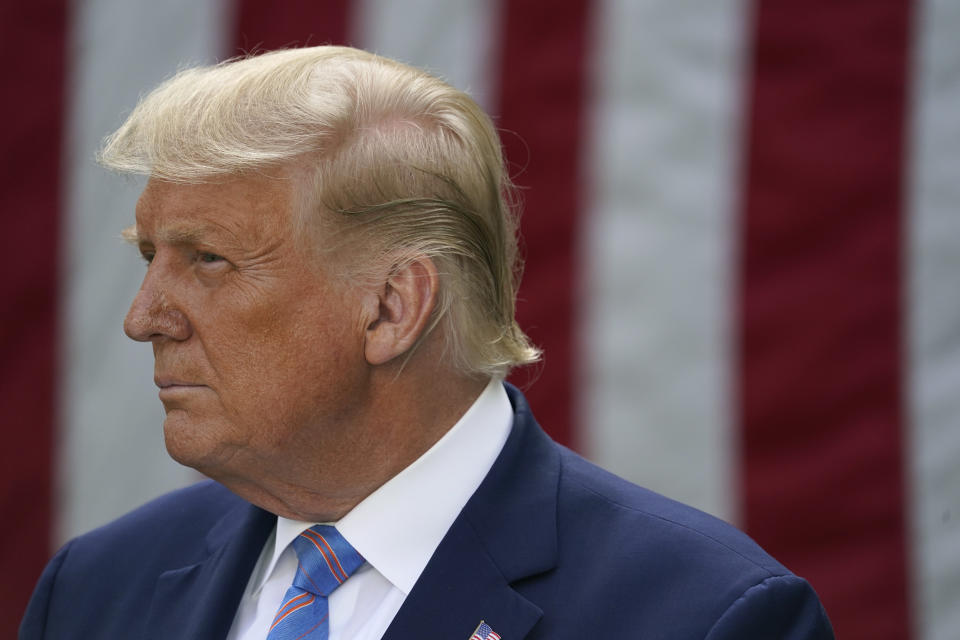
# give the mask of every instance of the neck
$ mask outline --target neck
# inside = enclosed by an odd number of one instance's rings
[[[332,425],[323,433],[322,446],[315,446],[317,439],[313,433],[292,450],[294,454],[284,464],[282,474],[252,474],[248,465],[237,465],[244,473],[215,477],[240,496],[276,514],[292,519],[315,522],[332,522],[340,519],[374,491],[411,464],[447,433],[480,395],[488,381],[452,371],[434,345],[425,344],[407,363],[391,363],[370,369],[366,395],[357,403],[358,409],[345,424]]]

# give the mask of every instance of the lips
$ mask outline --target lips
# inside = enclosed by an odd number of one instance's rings
[[[156,374],[154,378],[154,382],[162,394],[204,388],[208,386],[190,378],[167,374]]]
[[[157,376],[154,381],[157,387],[159,387],[158,397],[168,411],[175,407],[183,408],[182,403],[195,399],[206,390],[209,390],[207,386],[179,378],[170,376]]]
[[[169,376],[155,376],[154,381],[155,385],[160,389],[164,389],[172,387],[190,387],[205,386],[200,384]]]

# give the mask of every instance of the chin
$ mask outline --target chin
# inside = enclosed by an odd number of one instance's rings
[[[170,412],[164,422],[164,438],[167,451],[171,458],[182,465],[190,467],[210,477],[215,477],[216,471],[230,455],[222,440],[216,437],[217,429],[205,424],[198,424],[180,412]]]

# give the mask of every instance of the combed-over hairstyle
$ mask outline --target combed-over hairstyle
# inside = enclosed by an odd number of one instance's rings
[[[352,257],[343,264],[347,276],[361,280],[379,266],[397,267],[422,255],[433,259],[441,275],[438,303],[425,336],[442,322],[448,355],[460,370],[473,375],[505,376],[511,367],[536,361],[540,355],[516,323],[514,313],[519,270],[511,186],[496,132],[490,120],[470,97],[425,72],[370,53],[346,47],[324,46],[283,50],[182,71],[143,98],[123,125],[105,140],[98,159],[107,167],[169,181],[193,183],[279,166],[307,166],[309,177],[303,198],[306,217],[319,222],[325,245],[335,237]]]

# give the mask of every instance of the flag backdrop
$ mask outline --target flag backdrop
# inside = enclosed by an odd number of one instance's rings
[[[0,635],[11,636],[40,569],[57,545],[196,475],[168,460],[162,446],[162,411],[152,384],[150,348],[122,336],[121,320],[143,274],[137,258],[117,232],[129,223],[142,180],[110,176],[92,162],[99,140],[122,122],[139,95],[184,66],[287,45],[349,42],[430,69],[472,94],[496,119],[516,182],[524,188],[523,246],[527,264],[519,305],[520,322],[546,351],[544,366],[516,376],[548,432],[623,476],[730,520],[816,586],[841,638],[944,640],[960,638],[960,37],[960,3],[949,0],[568,0],[564,1],[396,0],[173,0],[154,2],[40,0],[3,3],[2,207],[0,404],[5,421],[0,488],[5,525],[0,542]]]

